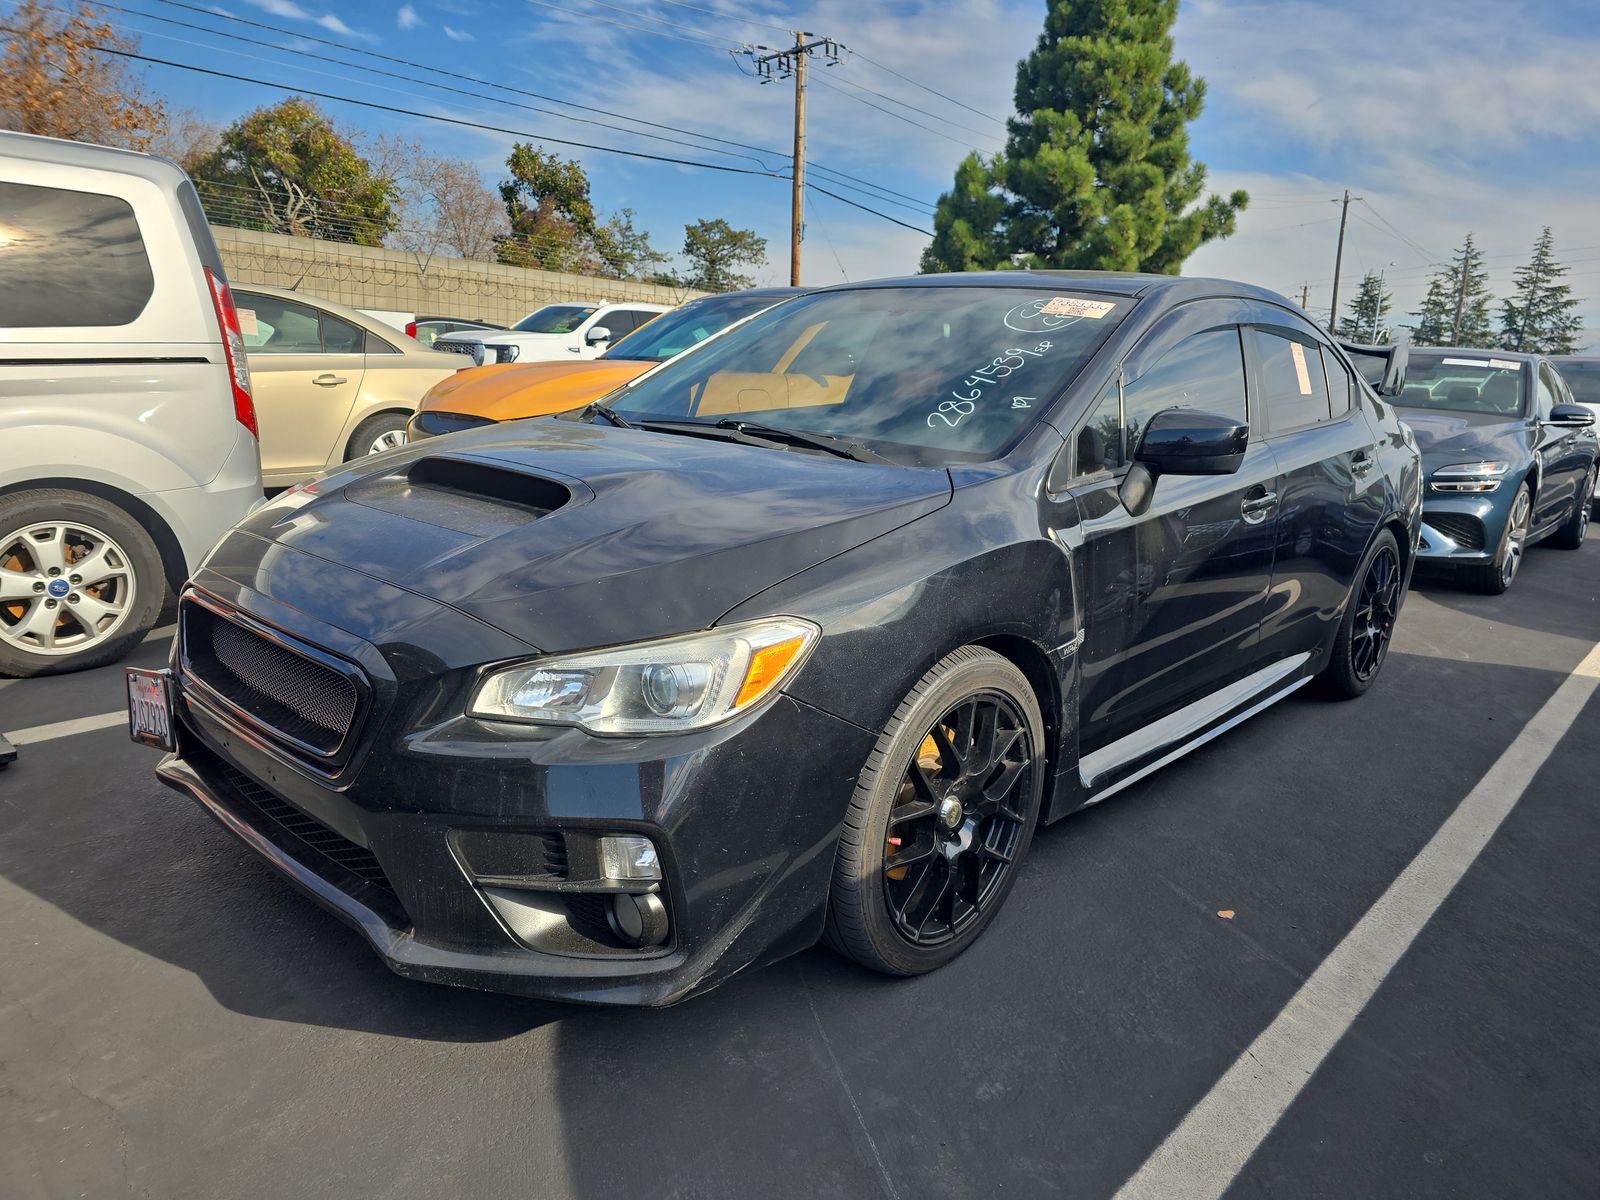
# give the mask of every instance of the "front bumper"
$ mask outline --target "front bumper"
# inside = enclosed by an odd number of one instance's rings
[[[1495,492],[1479,495],[1446,496],[1430,491],[1424,495],[1421,536],[1417,553],[1420,560],[1436,563],[1482,563],[1494,560],[1508,516],[1499,492],[1508,490],[1504,486]]]
[[[373,682],[375,705],[347,762],[327,772],[312,768],[184,676],[181,645],[176,653],[178,749],[157,768],[162,781],[192,799],[311,897],[356,928],[394,971],[409,978],[566,1001],[646,1005],[670,1004],[721,982],[745,967],[773,960],[812,944],[820,934],[839,827],[873,738],[867,732],[784,695],[739,722],[689,738],[598,739],[575,731],[482,722],[460,716],[461,678],[454,672]],[[664,945],[642,951],[595,944],[562,931],[530,940],[506,914],[504,889],[480,874],[460,854],[461,834],[583,837],[608,833],[646,833],[658,848],[671,933]],[[518,896],[566,917],[575,932],[594,932],[560,895],[536,887]],[[266,622],[285,615],[257,597],[253,617]]]

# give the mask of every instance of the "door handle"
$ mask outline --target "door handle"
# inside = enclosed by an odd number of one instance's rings
[[[341,385],[347,383],[347,378],[336,376],[330,373],[325,373],[312,380],[315,385],[325,387],[332,387]]]
[[[1249,495],[1241,503],[1241,513],[1247,524],[1260,524],[1277,507],[1278,499],[1276,492],[1263,492],[1258,495]]]
[[[1351,468],[1354,475],[1359,476],[1364,476],[1370,472],[1375,465],[1375,461],[1369,452],[1363,450],[1355,453],[1351,460]]]

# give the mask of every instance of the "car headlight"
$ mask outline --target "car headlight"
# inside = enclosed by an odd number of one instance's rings
[[[1438,468],[1432,473],[1432,484],[1435,490],[1452,492],[1483,493],[1495,491],[1500,483],[1500,477],[1505,475],[1510,468],[1510,463],[1503,461],[1481,461],[1477,462],[1448,465]]]
[[[518,360],[520,352],[520,347],[513,344],[495,346],[496,362],[501,363],[512,363]]]
[[[621,647],[546,658],[495,671],[480,682],[469,706],[469,714],[479,718],[577,726],[598,735],[629,735],[683,732],[705,728],[736,716],[775,692],[800,666],[821,633],[817,626],[799,618],[779,617]]]

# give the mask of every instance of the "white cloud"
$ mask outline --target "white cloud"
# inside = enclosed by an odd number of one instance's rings
[[[403,31],[418,27],[423,23],[412,5],[406,3],[398,11],[396,15],[398,28]]]
[[[245,0],[248,4],[272,15],[287,19],[304,20],[311,19],[311,15],[292,0]]]
[[[469,41],[474,40],[473,34],[469,32],[457,30],[447,25],[442,26],[443,31],[448,38],[455,41]]]
[[[354,31],[335,15],[330,13],[314,19],[316,24],[332,32],[344,35],[353,35]]]

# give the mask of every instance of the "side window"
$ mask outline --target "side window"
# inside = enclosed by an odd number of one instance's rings
[[[1130,459],[1150,418],[1164,409],[1178,407],[1236,418],[1242,424],[1247,422],[1246,387],[1239,330],[1232,326],[1195,334],[1178,343],[1136,380],[1124,382],[1122,410],[1125,452]]]
[[[365,344],[367,335],[364,329],[331,314],[324,312],[320,314],[321,324],[322,349],[324,353],[337,354],[361,353]]]
[[[1356,403],[1359,387],[1356,377],[1347,369],[1334,353],[1322,347],[1320,353],[1324,363],[1329,391],[1331,416],[1336,419],[1345,415]]]
[[[5,236],[0,243],[0,328],[101,327],[128,325],[138,318],[152,297],[155,282],[134,212],[128,202],[113,196],[0,181],[0,208]]]
[[[1282,331],[1251,330],[1260,372],[1260,391],[1265,413],[1265,423],[1270,433],[1281,433],[1329,420],[1332,414],[1321,348],[1313,339],[1296,337]]]
[[[258,354],[316,354],[322,351],[319,313],[310,307],[270,296],[240,291],[235,293],[236,306],[247,351]]]
[[[367,355],[380,354],[400,354],[401,350],[373,332],[366,331],[364,337],[364,350]],[[433,333],[423,344],[431,347],[433,341],[437,334]],[[429,331],[419,328],[419,341],[423,334]]]

